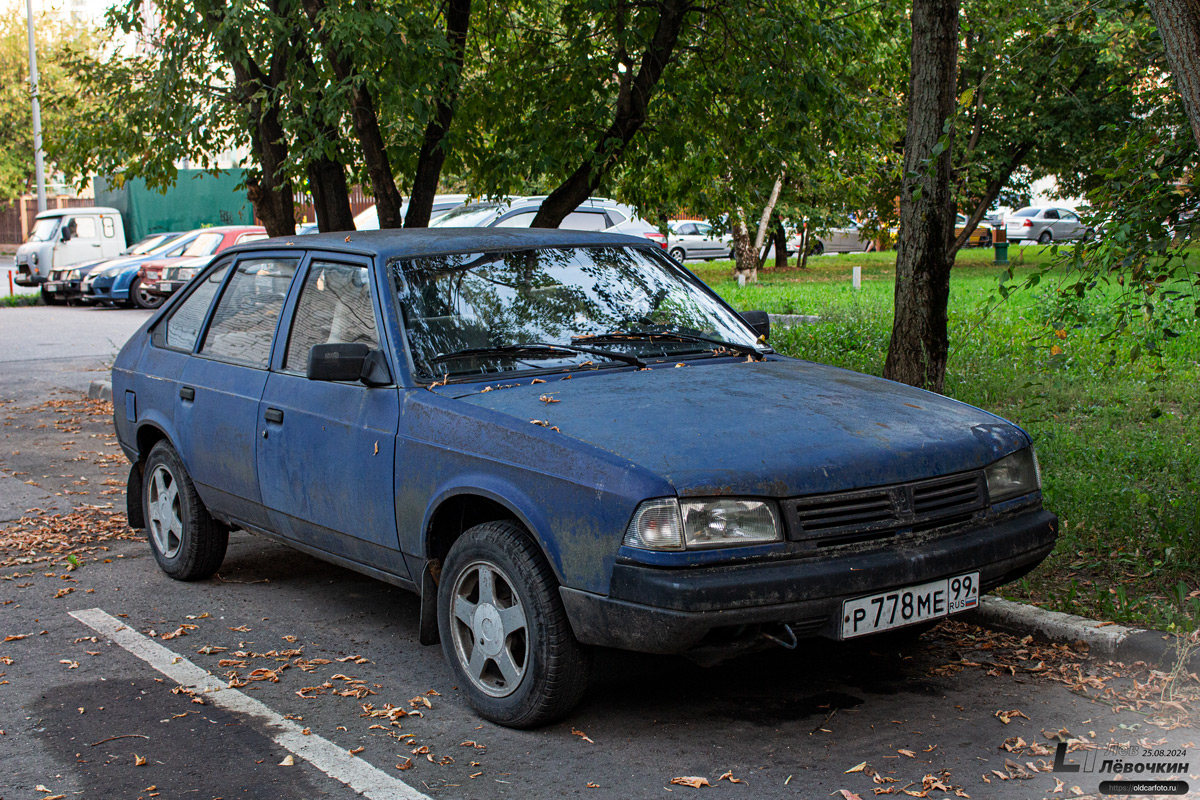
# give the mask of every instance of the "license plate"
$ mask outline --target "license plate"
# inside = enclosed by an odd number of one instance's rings
[[[979,573],[975,572],[845,601],[843,605],[842,639],[846,639],[939,618],[978,607]]]
[[[158,285],[158,290],[165,292],[170,292],[172,289],[172,284],[169,282],[160,282]]]
[[[49,293],[53,293],[58,292],[61,288],[61,284],[56,282],[51,282],[44,285],[45,290]]]

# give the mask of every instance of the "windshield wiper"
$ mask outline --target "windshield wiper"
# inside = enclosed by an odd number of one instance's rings
[[[633,340],[652,340],[656,338],[685,342],[706,344],[725,349],[741,355],[749,355],[761,360],[763,353],[753,346],[739,344],[703,336],[664,330],[619,330],[601,334],[571,337],[573,342],[585,342],[612,343]]]
[[[437,355],[429,359],[429,363],[436,363],[457,358],[486,355],[524,355],[548,358],[556,357],[560,353],[585,353],[643,368],[646,364],[639,358],[632,355],[570,344],[532,343],[516,343],[492,346],[467,348]]]

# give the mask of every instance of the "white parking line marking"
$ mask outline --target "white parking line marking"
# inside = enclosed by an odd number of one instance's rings
[[[190,689],[203,693],[206,701],[231,712],[251,717],[261,731],[279,745],[355,791],[372,800],[431,800],[428,796],[316,734],[304,735],[301,726],[287,719],[264,704],[233,688],[182,656],[140,634],[98,608],[69,612],[71,616],[114,642],[172,680]]]

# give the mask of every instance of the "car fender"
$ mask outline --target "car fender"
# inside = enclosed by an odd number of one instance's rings
[[[512,513],[531,535],[554,572],[559,582],[563,581],[561,550],[553,535],[550,524],[536,502],[514,483],[494,475],[478,472],[456,475],[444,484],[440,486],[426,507],[422,527],[422,543],[425,557],[429,556],[429,540],[433,521],[437,513],[447,501],[459,496],[480,496],[499,504]]]

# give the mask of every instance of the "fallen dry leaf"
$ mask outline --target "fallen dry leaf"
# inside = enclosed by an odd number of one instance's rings
[[[583,732],[579,730],[572,728],[571,733],[574,735],[579,737],[583,740],[594,744],[594,741]]]
[[[279,764],[279,766],[294,766],[295,764],[294,756],[292,754],[288,754]]]
[[[413,762],[411,756],[403,762],[396,764],[396,769],[403,771],[413,768]]]
[[[841,789],[839,792],[844,800],[862,800],[861,796],[855,793],[845,789]]]
[[[998,710],[993,715],[1005,724],[1009,724],[1012,719],[1019,718],[1029,719],[1024,713],[1016,709],[1011,710]]]
[[[682,785],[694,788],[700,788],[706,786],[711,786],[710,782],[705,777],[699,777],[685,776],[672,778],[670,782],[673,785]]]
[[[865,768],[867,766],[867,762],[864,761],[856,765],[845,771],[844,774],[849,774],[853,773],[862,772]]]
[[[910,758],[914,758],[916,757],[914,752],[909,750],[903,749],[899,749],[896,751],[900,754]]]
[[[727,780],[731,783],[745,783],[745,781],[740,779],[734,778],[731,770],[724,773],[717,778],[718,782],[722,780]]]
[[[135,758],[135,766],[145,766],[148,760],[143,756],[137,755],[136,753],[134,754]]]

